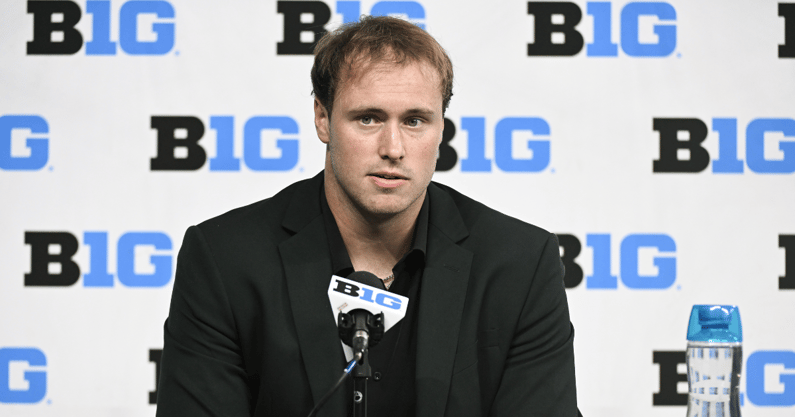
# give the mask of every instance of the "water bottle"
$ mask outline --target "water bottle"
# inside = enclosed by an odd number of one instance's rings
[[[736,306],[716,305],[695,305],[692,310],[688,328],[686,357],[688,384],[688,402],[687,417],[740,417],[739,398],[739,383],[742,366],[742,331],[739,310]]]

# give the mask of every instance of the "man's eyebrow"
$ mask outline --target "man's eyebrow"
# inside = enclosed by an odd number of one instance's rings
[[[352,114],[373,113],[381,114],[385,114],[386,112],[382,109],[375,107],[357,107],[359,108],[354,108],[349,110],[348,112]]]
[[[419,115],[427,117],[431,117],[435,115],[435,113],[433,110],[426,108],[413,108],[406,111],[406,114],[415,115]]]
[[[384,115],[387,113],[383,109],[375,107],[360,107],[358,108],[353,108],[348,111],[349,114],[363,114],[367,113],[374,114]],[[434,111],[428,108],[411,108],[402,113],[405,115],[419,115],[427,117],[432,117],[435,113]]]

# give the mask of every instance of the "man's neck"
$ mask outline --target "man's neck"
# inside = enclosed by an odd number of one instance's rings
[[[337,197],[330,194],[330,190],[326,187],[326,197],[355,270],[372,272],[381,278],[385,278],[391,274],[393,266],[401,259],[410,248],[412,241],[417,219],[424,200],[424,194],[408,208],[403,212],[392,215],[365,215],[349,204],[341,203]]]

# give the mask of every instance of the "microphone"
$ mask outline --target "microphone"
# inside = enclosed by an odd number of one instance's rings
[[[347,279],[363,284],[383,290],[386,290],[382,280],[378,278],[375,274],[365,271],[353,271]]]
[[[405,297],[386,291],[381,280],[373,274],[365,271],[355,271],[347,278],[332,276],[328,291],[329,300],[334,314],[337,318],[337,323],[345,352],[347,360],[356,359],[358,363],[362,360],[364,353],[369,347],[377,345],[384,333],[392,327],[405,316],[409,299]]]

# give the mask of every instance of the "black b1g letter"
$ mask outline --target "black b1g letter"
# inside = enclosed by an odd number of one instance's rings
[[[575,236],[568,234],[557,234],[559,245],[563,250],[561,258],[565,269],[564,282],[565,288],[573,288],[579,285],[583,279],[583,269],[574,261],[581,251],[581,242]]]
[[[691,173],[703,171],[710,163],[708,151],[700,145],[707,138],[707,125],[699,119],[689,118],[675,119],[653,118],[653,129],[659,132],[659,159],[653,161],[653,172],[687,172]],[[689,149],[689,159],[678,159],[678,149]],[[685,140],[680,140],[677,133],[681,131],[687,131],[690,137]]]
[[[67,232],[25,232],[25,244],[31,245],[31,262],[30,273],[24,275],[24,286],[70,286],[76,283],[80,276],[80,268],[72,259],[78,248],[78,242],[75,236]],[[60,273],[53,274],[48,271],[51,263],[60,264],[61,269]],[[49,250],[50,244],[59,247],[59,253],[51,254]]]
[[[779,278],[779,289],[795,289],[795,235],[779,235],[779,247],[785,249],[785,275],[780,277]]]
[[[353,297],[359,297],[358,291],[360,287],[337,280],[337,285],[333,290]]]
[[[150,159],[150,170],[154,171],[161,170],[197,170],[203,166],[206,160],[206,152],[198,143],[205,131],[204,125],[198,118],[190,116],[179,117],[173,116],[151,116],[151,128],[157,129],[157,157]],[[177,158],[174,153],[176,147],[183,147],[187,149],[187,156],[183,158]],[[176,129],[183,129],[187,132],[184,138],[176,138]]]
[[[27,55],[65,55],[74,54],[80,50],[83,44],[83,37],[75,28],[81,17],[81,10],[76,3],[69,1],[27,1],[27,12],[33,14],[34,18],[33,27],[33,40],[27,43]],[[52,42],[52,33],[62,32],[63,40],[59,42]],[[57,13],[63,17],[60,22],[53,22],[53,17]]]
[[[155,390],[149,392],[149,404],[156,404],[159,386],[159,380],[161,363],[162,353],[162,349],[149,349],[149,361],[155,363]]]
[[[785,18],[785,43],[779,46],[778,50],[779,58],[795,58],[795,3],[778,3],[778,15]]]
[[[581,10],[575,3],[567,2],[528,2],[528,14],[534,15],[534,43],[527,45],[527,56],[574,56],[582,50],[584,43],[583,37],[574,27],[580,22],[582,15]],[[552,42],[552,33],[562,33],[565,39],[564,43],[557,44]],[[563,15],[564,23],[558,24],[552,22],[552,15]]]
[[[329,22],[331,15],[331,11],[327,5],[320,1],[277,1],[277,11],[284,15],[284,36],[283,41],[277,44],[277,55],[312,55],[315,46],[317,42],[326,32],[324,25]],[[301,42],[301,34],[305,32],[310,32],[314,33],[314,37],[313,42]],[[301,14],[311,14],[313,17],[312,21],[305,23],[301,21]]]
[[[455,167],[458,159],[456,150],[450,146],[450,142],[454,137],[456,132],[456,128],[453,122],[449,118],[444,118],[444,123],[442,139],[439,149],[439,154],[435,171],[448,171]]]
[[[686,363],[686,351],[653,351],[653,363],[659,364],[659,392],[653,394],[653,405],[658,406],[687,405],[688,395],[684,394],[678,393],[677,386],[679,382],[687,381],[687,375],[679,373],[677,369],[679,363]]]

